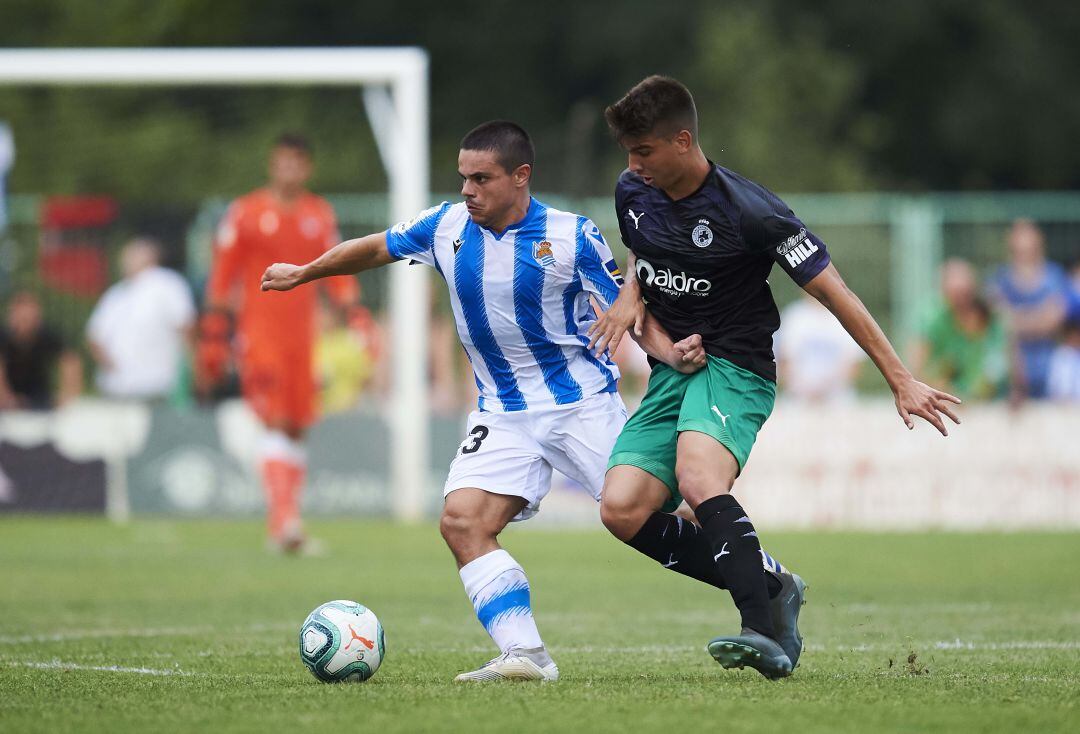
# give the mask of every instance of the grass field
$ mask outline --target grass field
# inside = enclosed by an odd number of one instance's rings
[[[726,595],[661,569],[598,531],[512,530],[504,541],[530,575],[540,628],[563,673],[558,684],[467,687],[449,682],[455,673],[487,660],[494,653],[465,598],[450,559],[433,526],[401,527],[374,522],[315,525],[332,552],[321,559],[272,557],[264,553],[258,523],[141,521],[120,529],[92,519],[6,519],[0,524],[0,731],[298,731],[342,732],[469,731],[732,731],[1080,731],[1080,534],[955,535],[766,534],[766,548],[804,574],[811,585],[802,625],[809,647],[794,677],[772,684],[751,671],[723,671],[702,649],[710,636],[735,630],[736,616]],[[297,659],[298,625],[316,604],[344,596],[374,608],[386,627],[387,659],[376,677],[361,686],[316,683]]]

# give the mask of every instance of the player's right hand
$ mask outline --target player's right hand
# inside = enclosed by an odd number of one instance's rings
[[[279,291],[287,291],[301,284],[302,266],[285,263],[274,263],[267,268],[262,276],[261,287],[262,291],[274,290]]]
[[[598,357],[606,351],[613,355],[617,350],[623,336],[631,327],[636,336],[641,337],[645,315],[644,303],[637,295],[621,293],[609,309],[601,314],[588,330],[587,334],[590,338],[587,348]]]
[[[691,374],[701,369],[707,362],[707,354],[704,349],[702,339],[699,334],[693,334],[678,342],[673,345],[677,364],[671,366],[678,371],[685,374]]]

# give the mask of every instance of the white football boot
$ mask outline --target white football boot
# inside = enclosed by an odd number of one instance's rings
[[[559,677],[558,668],[545,649],[543,647],[529,650],[512,649],[495,658],[476,670],[460,674],[454,678],[455,682],[480,682],[504,680],[521,681],[556,681]]]

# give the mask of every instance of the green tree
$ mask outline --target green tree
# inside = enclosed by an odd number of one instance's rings
[[[863,74],[855,60],[827,48],[815,23],[790,34],[777,24],[763,5],[740,4],[733,7],[708,9],[703,17],[696,37],[697,57],[686,78],[700,110],[702,146],[719,162],[777,189],[807,191],[857,189],[880,184],[882,179],[872,173],[866,157],[880,142],[884,126],[879,118],[857,106]]]

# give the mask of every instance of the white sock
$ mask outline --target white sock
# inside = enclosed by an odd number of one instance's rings
[[[459,572],[467,594],[472,602],[478,618],[500,650],[505,652],[511,649],[535,649],[543,646],[532,614],[528,581],[522,568],[506,550],[498,549],[476,559],[462,567]]]
[[[264,435],[259,445],[259,457],[261,461],[272,460],[277,460],[300,466],[306,466],[307,460],[307,453],[303,443],[290,438],[283,431],[269,430]]]

